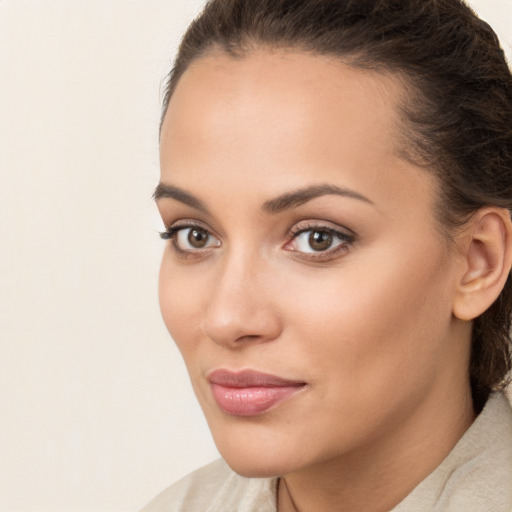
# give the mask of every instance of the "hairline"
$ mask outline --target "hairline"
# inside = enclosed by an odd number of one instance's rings
[[[258,40],[253,37],[246,37],[240,43],[231,46],[223,45],[215,41],[201,49],[189,62],[174,80],[170,80],[165,92],[164,105],[159,128],[159,140],[161,137],[162,129],[170,102],[183,76],[189,68],[206,59],[218,56],[226,56],[235,60],[242,60],[258,52],[282,52],[290,54],[308,54],[314,57],[327,57],[334,61],[371,74],[383,76],[391,80],[398,86],[394,97],[396,117],[396,131],[398,143],[394,149],[395,154],[401,159],[433,175],[435,182],[435,192],[436,200],[433,205],[433,214],[438,230],[446,241],[449,247],[453,248],[455,239],[460,227],[466,224],[468,218],[462,219],[455,226],[447,220],[443,203],[445,199],[442,188],[443,184],[435,165],[426,161],[421,155],[413,136],[418,132],[412,127],[408,117],[407,110],[414,102],[423,96],[421,89],[415,82],[415,76],[398,66],[376,60],[372,62],[364,51],[341,54],[309,48],[306,44],[285,42],[281,44]]]

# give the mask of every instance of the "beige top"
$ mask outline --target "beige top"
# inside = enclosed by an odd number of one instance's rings
[[[481,413],[444,461],[401,502],[390,512],[512,512],[512,410],[504,394],[495,394],[490,397]],[[276,501],[277,478],[267,479],[254,479],[241,477],[232,471],[222,459],[192,473],[167,489],[146,506],[141,512],[277,512]]]

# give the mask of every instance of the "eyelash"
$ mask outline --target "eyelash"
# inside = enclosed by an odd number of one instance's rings
[[[299,225],[290,230],[289,234],[290,240],[283,247],[288,246],[299,238],[303,234],[309,232],[326,233],[342,242],[333,248],[329,248],[324,251],[311,252],[307,252],[290,249],[286,249],[295,253],[296,257],[307,260],[314,261],[329,261],[334,258],[341,252],[347,252],[356,240],[355,234],[343,232],[324,225],[312,224],[306,225]],[[198,223],[188,222],[190,223],[172,226],[159,233],[160,237],[164,240],[171,240],[174,251],[182,258],[190,258],[199,257],[205,254],[209,247],[202,249],[181,249],[176,242],[176,238],[179,232],[189,229],[196,229],[206,232],[209,236],[214,236],[207,228]]]
[[[172,247],[179,257],[184,258],[194,258],[203,255],[208,248],[192,250],[185,250],[180,248],[176,242],[176,238],[179,232],[189,229],[197,229],[205,232],[211,235],[211,231],[199,223],[189,222],[188,223],[171,226],[164,231],[159,233],[160,238],[167,241],[168,240],[172,242]]]
[[[299,236],[305,233],[326,233],[342,242],[333,248],[329,248],[324,251],[308,252],[290,250],[295,253],[298,258],[321,262],[325,261],[329,261],[333,259],[341,253],[347,252],[356,240],[355,234],[345,232],[320,224],[308,224],[295,227],[290,232],[291,240],[284,245],[287,246],[297,240],[298,240]]]

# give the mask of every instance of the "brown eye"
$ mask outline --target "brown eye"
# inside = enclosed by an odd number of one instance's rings
[[[188,237],[188,241],[191,246],[197,249],[203,248],[208,244],[209,235],[207,231],[198,228],[194,228],[189,230]]]
[[[309,245],[313,251],[323,251],[328,250],[332,246],[334,239],[333,234],[329,232],[325,231],[311,231],[308,240]]]
[[[173,228],[173,232],[171,235],[174,245],[179,251],[186,252],[192,252],[220,246],[220,241],[207,230],[197,226],[189,226],[187,227],[181,227]]]
[[[354,242],[354,235],[350,234],[327,227],[319,226],[300,229],[294,234],[292,240],[286,244],[284,248],[289,251],[293,251],[307,259],[312,257],[321,258],[325,261],[330,258],[337,257],[344,248],[347,252]]]

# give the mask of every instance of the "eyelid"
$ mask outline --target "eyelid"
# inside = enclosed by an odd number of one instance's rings
[[[284,249],[293,253],[294,257],[304,260],[315,262],[328,262],[335,259],[350,250],[356,241],[356,234],[351,230],[345,227],[340,226],[335,228],[323,221],[317,221],[309,220],[294,225],[290,231],[290,235],[291,239],[285,244]],[[314,231],[323,232],[327,232],[340,240],[340,243],[324,251],[301,251],[289,247],[301,235],[305,233]]]
[[[184,219],[175,222],[164,231],[159,233],[162,239],[172,241],[171,246],[177,255],[181,258],[195,258],[204,256],[212,249],[220,246],[221,244],[219,237],[215,235],[209,227],[198,221],[190,219]],[[182,231],[189,230],[194,228],[206,232],[208,236],[216,240],[216,244],[198,248],[190,248],[184,249],[179,246],[178,240],[178,236]]]
[[[165,230],[159,233],[160,237],[165,240],[171,239],[178,231],[189,228],[198,228],[207,232],[216,238],[218,238],[218,236],[214,234],[211,228],[199,221],[191,219],[182,219],[184,220],[179,220],[172,223],[169,226],[165,225]]]
[[[350,229],[344,226],[337,225],[330,222],[318,220],[306,220],[308,221],[297,222],[290,230],[290,236],[296,237],[297,236],[304,232],[313,230],[326,231],[338,235],[342,237],[347,237],[356,238],[356,234]]]

